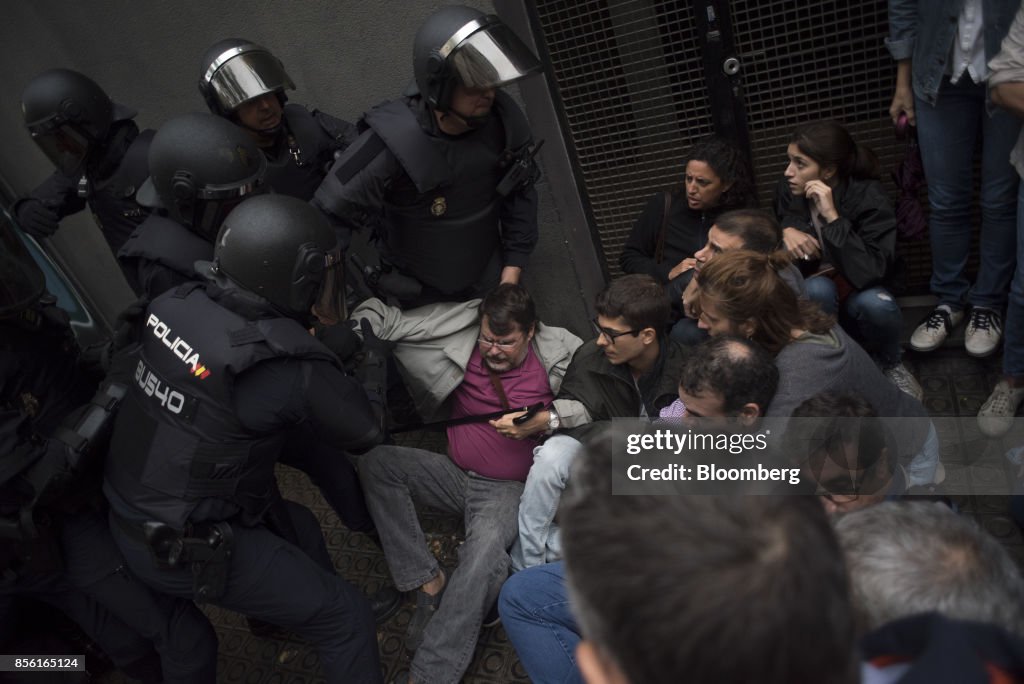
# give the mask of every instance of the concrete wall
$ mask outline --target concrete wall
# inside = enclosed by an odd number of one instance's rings
[[[6,92],[0,103],[0,177],[16,194],[28,191],[51,172],[49,163],[24,132],[19,105],[21,91],[30,79],[42,70],[60,66],[79,70],[95,79],[114,99],[138,109],[140,127],[156,127],[175,114],[206,109],[196,89],[199,57],[210,44],[225,37],[244,37],[267,46],[281,58],[297,86],[290,99],[352,120],[375,103],[396,96],[411,79],[412,40],[419,23],[437,7],[447,3],[415,0],[373,2],[229,0],[214,3],[185,0],[170,2],[111,0],[70,1],[36,0],[7,3],[0,29],[4,58],[0,63],[0,80]],[[589,230],[566,211],[576,198],[553,198],[549,182],[542,183],[541,242],[526,278],[546,320],[584,331],[598,271],[592,245],[588,248]],[[109,316],[131,296],[95,228],[87,216],[78,216],[64,226],[52,245],[79,275]],[[538,134],[549,139],[541,160],[546,170],[561,145],[551,145],[557,129]],[[499,14],[522,13],[520,3],[498,1]],[[544,80],[538,78],[530,96],[537,101],[545,98]],[[465,4],[494,12],[491,2],[462,0]],[[563,177],[567,166],[559,158],[556,172]],[[527,102],[528,115],[541,105]],[[543,119],[554,126],[550,110]],[[587,272],[584,284],[575,274]]]

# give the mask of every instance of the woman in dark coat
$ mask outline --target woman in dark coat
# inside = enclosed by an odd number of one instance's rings
[[[706,244],[708,231],[720,213],[733,209],[753,207],[757,204],[748,159],[728,141],[710,136],[693,146],[685,158],[683,184],[671,190],[654,194],[637,220],[620,256],[620,267],[625,274],[638,273],[650,275],[666,286],[677,313],[681,312],[681,294],[693,276],[694,254]],[[684,328],[678,324],[672,328],[672,337],[683,344],[698,342],[705,337],[691,320],[685,318],[679,323],[691,323]]]

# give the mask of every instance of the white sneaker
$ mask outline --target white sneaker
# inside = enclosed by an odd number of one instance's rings
[[[929,315],[915,330],[910,340],[910,347],[916,351],[926,352],[934,350],[941,346],[952,330],[956,326],[963,320],[964,314],[962,310],[954,311],[949,305],[939,305]]]
[[[965,333],[965,348],[968,354],[975,357],[983,357],[988,356],[998,350],[1002,337],[1002,319],[999,313],[992,309],[981,307],[974,307],[971,311]]]
[[[923,401],[923,389],[909,369],[902,362],[883,368],[883,373],[897,388],[919,401]]]
[[[992,393],[980,409],[977,418],[979,428],[982,433],[989,437],[1000,437],[1010,430],[1018,407],[1024,399],[1024,388],[1012,388],[1004,378],[998,382]]]

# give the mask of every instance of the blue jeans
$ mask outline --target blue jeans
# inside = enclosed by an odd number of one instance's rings
[[[937,432],[932,422],[925,440],[920,450],[912,459],[906,467],[907,487],[920,486],[927,486],[933,483],[940,460],[940,447]]]
[[[836,285],[832,279],[825,277],[812,277],[805,281],[806,292],[809,299],[819,304],[825,313],[838,316],[842,327],[861,344],[863,348],[884,366],[898,363],[901,357],[900,337],[903,321],[902,311],[892,294],[883,287],[878,286],[851,293],[847,298],[840,312]]]
[[[671,339],[685,346],[695,346],[708,339],[709,335],[707,331],[698,327],[698,321],[687,317],[683,317],[676,322],[671,328],[669,334]]]
[[[1024,376],[1024,182],[1019,189],[1017,212],[1017,223],[1016,268],[1011,286],[1006,316],[1003,357],[1003,372],[1009,376]]]
[[[930,208],[930,239],[933,259],[931,289],[941,303],[960,310],[965,304],[1000,309],[1006,301],[1006,290],[1014,270],[1018,176],[1008,159],[1021,127],[1021,121],[1006,110],[996,109],[989,115],[986,108],[986,89],[984,84],[974,84],[966,74],[957,85],[951,85],[947,77],[943,79],[935,107],[915,97],[915,107],[919,140],[927,183]],[[970,250],[973,195],[972,161],[979,135],[981,139],[981,205],[980,262],[977,279],[972,289],[964,271]]]
[[[528,569],[511,576],[502,589],[498,605],[503,626],[531,680],[537,684],[575,684],[583,681],[575,660],[575,649],[581,639],[576,622],[570,610],[563,563],[557,562]]]
[[[571,466],[577,455],[583,452],[583,445],[577,440],[564,434],[556,434],[534,450],[534,461],[527,478],[519,505],[518,519],[519,535],[510,553],[513,570],[518,571],[525,568],[555,561],[561,559],[560,528],[554,521],[562,493],[567,485]]]

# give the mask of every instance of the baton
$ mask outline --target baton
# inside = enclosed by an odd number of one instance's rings
[[[487,421],[499,418],[510,413],[527,412],[523,415],[513,419],[515,425],[520,425],[531,419],[545,406],[543,402],[538,402],[532,405],[501,410],[485,414],[470,415],[443,421],[405,426],[390,430],[390,434],[395,434],[421,430],[444,428],[461,425]]]

